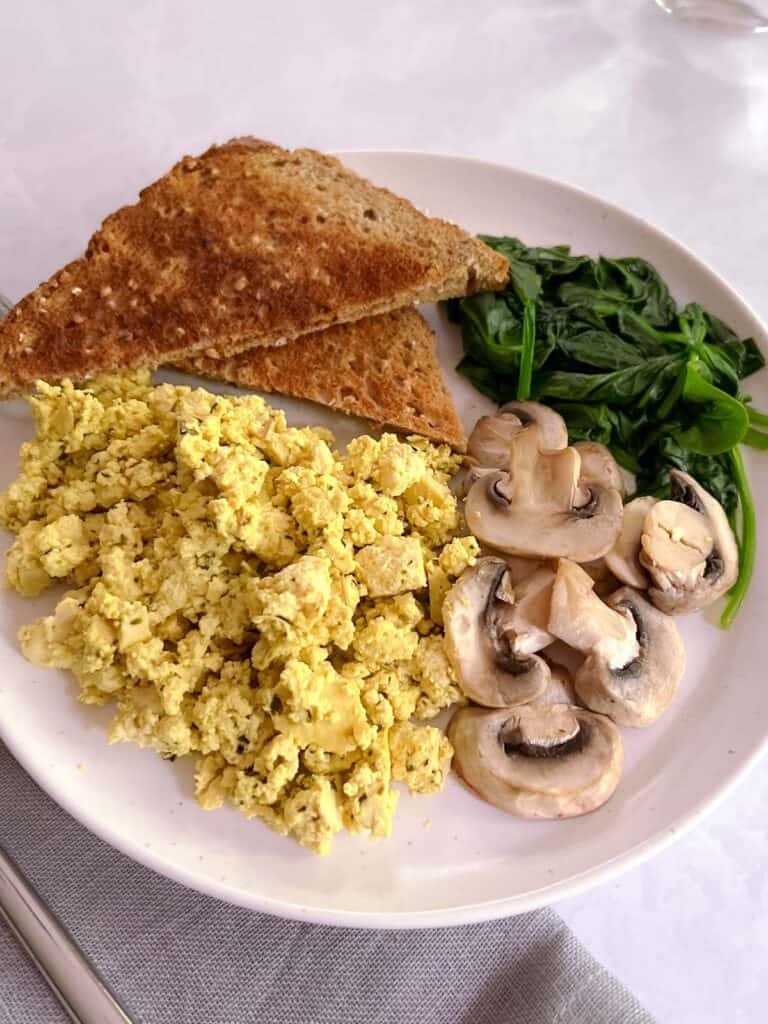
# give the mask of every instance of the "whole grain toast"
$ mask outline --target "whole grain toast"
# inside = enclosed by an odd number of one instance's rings
[[[256,347],[223,360],[200,356],[178,364],[184,371],[230,382],[240,387],[306,399],[364,418],[376,426],[388,426],[406,433],[419,433],[463,451],[467,441],[441,373],[435,349],[435,338],[428,324],[412,306],[400,310],[330,327],[294,340],[281,347]]]
[[[141,192],[139,202],[110,215],[89,242],[85,255],[69,264],[17,304],[0,327],[0,396],[22,391],[37,379],[79,378],[141,365],[155,365],[202,349],[212,356],[227,356],[252,346],[277,344],[319,328],[400,307],[504,286],[508,261],[451,223],[425,216],[409,202],[367,182],[333,158],[308,149],[290,152],[267,142],[244,137],[210,149],[199,158],[184,157],[167,174]]]

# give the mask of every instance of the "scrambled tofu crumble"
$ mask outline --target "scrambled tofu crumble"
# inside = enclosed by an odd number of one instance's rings
[[[415,793],[433,793],[443,786],[453,750],[443,732],[422,722],[462,698],[443,646],[440,611],[446,590],[479,553],[475,538],[459,536],[458,505],[448,486],[460,457],[420,437],[358,436],[341,456],[328,430],[288,428],[284,415],[256,396],[222,397],[201,389],[152,384],[145,372],[74,385],[40,386],[31,401],[37,436],[21,448],[21,473],[0,501],[0,521],[17,534],[6,561],[6,583],[24,596],[36,596],[57,582],[72,586],[52,613],[20,631],[22,651],[33,663],[72,671],[85,704],[117,703],[109,739],[153,748],[165,758],[195,754],[197,799],[207,809],[229,802],[318,853],[327,853],[338,830],[388,836],[399,793],[391,782],[402,781]]]

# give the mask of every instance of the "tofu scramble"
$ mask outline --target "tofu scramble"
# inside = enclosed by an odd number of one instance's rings
[[[37,437],[21,447],[21,474],[0,500],[0,522],[17,534],[6,561],[6,584],[33,598],[55,583],[71,585],[52,614],[21,628],[20,645],[30,662],[73,672],[84,704],[117,703],[108,738],[152,748],[166,758],[194,754],[196,798],[208,810],[229,802],[317,853],[327,853],[338,830],[387,837],[399,795],[392,781],[404,782],[413,794],[440,791],[452,757],[451,745],[440,730],[423,722],[463,698],[444,651],[440,612],[445,592],[479,553],[475,538],[460,535],[457,502],[448,485],[461,457],[420,437],[359,436],[340,455],[329,432],[318,427],[289,428],[283,413],[256,396],[222,397],[201,389],[151,384],[149,372],[96,379],[85,386],[40,384],[30,401]]]

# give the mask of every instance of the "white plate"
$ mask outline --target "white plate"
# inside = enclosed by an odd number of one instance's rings
[[[108,747],[104,738],[110,710],[81,707],[75,700],[75,685],[61,674],[31,667],[19,654],[14,637],[19,625],[52,606],[52,598],[31,603],[5,591],[0,599],[0,734],[19,761],[55,800],[97,834],[133,858],[178,881],[234,903],[283,916],[331,924],[376,927],[413,927],[460,924],[526,911],[601,883],[659,850],[712,807],[757,758],[768,736],[768,692],[761,668],[760,615],[768,600],[768,573],[761,562],[744,609],[728,634],[715,627],[716,614],[681,619],[689,666],[674,705],[658,725],[648,731],[625,731],[626,769],[616,794],[604,808],[583,818],[553,823],[529,823],[511,818],[477,800],[452,779],[438,797],[402,797],[391,840],[376,843],[341,834],[330,857],[318,858],[256,823],[246,821],[232,808],[206,814],[192,797],[190,758],[171,764],[131,746]],[[580,252],[645,256],[663,273],[678,301],[699,299],[741,334],[765,339],[764,329],[736,293],[681,246],[631,215],[573,188],[504,167],[460,159],[408,153],[345,153],[344,160],[359,172],[472,231],[516,235],[534,244],[570,243]],[[490,405],[452,371],[461,351],[457,331],[433,308],[428,313],[439,335],[443,365],[466,426]],[[14,477],[17,445],[32,432],[23,402],[0,406],[0,427],[4,441],[0,463],[0,485],[5,486]],[[364,426],[305,404],[272,399],[286,408],[293,423],[323,422],[346,440]],[[757,508],[765,508],[768,497],[768,457],[748,459]],[[759,404],[766,406],[766,372],[748,383]]]

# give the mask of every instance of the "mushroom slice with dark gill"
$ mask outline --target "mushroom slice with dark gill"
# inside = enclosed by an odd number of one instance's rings
[[[481,543],[502,552],[532,558],[568,557],[580,563],[599,558],[612,548],[621,527],[622,497],[616,489],[590,485],[587,504],[576,505],[581,461],[578,452],[569,447],[554,451],[542,450],[540,428],[534,425],[514,436],[510,443],[510,468],[508,474],[501,471],[485,474],[473,484],[466,497],[465,512],[468,527]]]
[[[463,573],[446,597],[443,606],[446,651],[465,695],[480,704],[493,708],[514,706],[533,700],[544,690],[549,678],[549,669],[544,660],[533,653],[530,634],[525,634],[528,641],[525,651],[520,650],[520,638],[515,629],[514,592],[508,579],[506,563],[500,559],[488,557],[480,559]]]
[[[455,713],[449,724],[448,735],[455,750],[453,768],[468,786],[484,800],[509,813],[528,818],[556,819],[580,815],[596,809],[607,801],[617,786],[623,766],[623,745],[619,730],[608,718],[577,707],[562,704],[544,706],[534,705],[494,711],[465,707]]]
[[[497,468],[477,465],[467,465],[463,477],[458,489],[458,493],[460,497],[466,497],[474,484],[483,477],[498,472]]]
[[[719,502],[692,477],[684,472],[673,470],[670,475],[671,500],[659,501],[649,512],[644,523],[640,560],[653,581],[648,595],[659,609],[670,614],[693,612],[709,605],[733,585],[738,575],[738,548],[725,512]]]
[[[633,499],[624,506],[621,530],[614,546],[604,557],[605,564],[609,571],[621,582],[637,589],[645,589],[648,585],[649,577],[640,560],[642,535],[644,531],[647,515],[659,500],[651,496],[644,496]]]
[[[638,649],[636,657],[619,667],[612,667],[604,652],[594,649],[574,676],[574,686],[580,701],[592,710],[611,717],[619,726],[642,727],[654,723],[668,707],[673,698],[685,668],[685,653],[683,643],[674,620],[656,608],[637,591],[624,586],[608,598],[606,603],[613,609],[630,615],[634,621]]]

